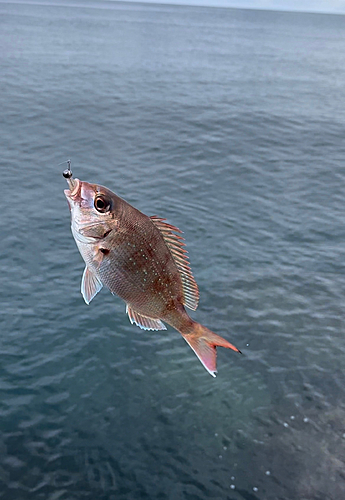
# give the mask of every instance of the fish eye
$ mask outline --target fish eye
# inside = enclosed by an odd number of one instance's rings
[[[103,195],[98,195],[97,197],[96,195],[94,202],[94,206],[97,211],[101,213],[105,213],[109,211],[110,209],[111,203],[109,199],[108,199]]]

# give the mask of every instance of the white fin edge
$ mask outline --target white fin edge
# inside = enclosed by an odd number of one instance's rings
[[[217,372],[217,370],[211,370],[207,367],[202,359],[197,352],[188,341],[186,337],[186,336],[181,335],[193,351],[205,369],[212,377],[216,378]]]
[[[153,331],[162,330],[166,330],[167,328],[161,320],[157,319],[150,318],[142,315],[133,310],[127,303],[126,306],[126,312],[132,325],[133,323],[144,330],[155,330]]]

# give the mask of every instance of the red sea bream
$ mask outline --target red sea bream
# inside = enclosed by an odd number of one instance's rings
[[[71,227],[74,238],[86,265],[82,278],[81,293],[87,305],[104,286],[125,301],[127,313],[131,322],[146,330],[166,330],[164,323],[169,324],[179,332],[191,347],[203,365],[213,377],[216,373],[216,347],[220,346],[240,351],[226,340],[190,318],[184,307],[194,310],[197,308],[199,299],[198,287],[192,274],[180,230],[156,216],[148,217],[105,187],[74,179],[70,170],[65,170],[64,175],[69,183],[69,189],[65,191],[71,213]]]

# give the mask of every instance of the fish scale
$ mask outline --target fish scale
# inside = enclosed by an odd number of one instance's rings
[[[108,257],[103,259],[99,268],[99,273],[104,284],[109,288],[111,292],[118,295],[130,305],[139,308],[144,315],[160,319],[164,311],[167,301],[171,301],[174,296],[181,298],[183,295],[182,282],[175,264],[161,235],[150,219],[142,214],[137,214],[135,209],[133,216],[134,221],[123,220],[123,226],[127,228],[126,231],[110,235],[107,244],[111,250]]]

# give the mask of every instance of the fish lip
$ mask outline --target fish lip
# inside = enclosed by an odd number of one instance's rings
[[[81,181],[78,179],[74,179],[75,184],[76,184],[73,190],[67,189],[64,190],[64,193],[68,201],[75,202],[79,199],[81,198]]]

